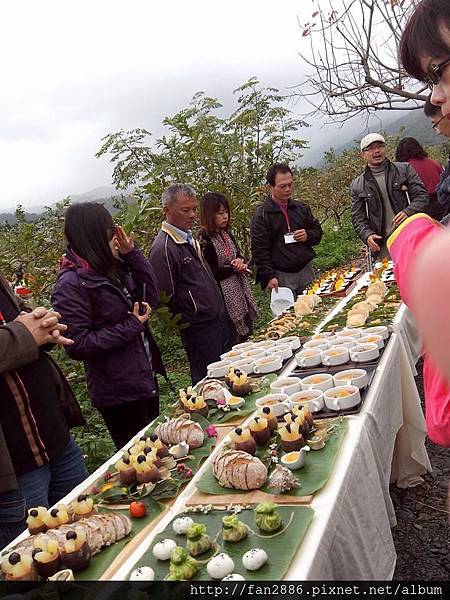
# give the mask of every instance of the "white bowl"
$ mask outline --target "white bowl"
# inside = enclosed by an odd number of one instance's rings
[[[229,366],[231,365],[231,361],[225,360],[212,363],[207,366],[207,376],[211,378],[224,377],[228,372]]]
[[[238,369],[244,373],[248,375],[253,373],[254,371],[254,361],[250,359],[244,359],[237,361],[233,362],[233,367]]]
[[[335,335],[333,332],[323,332],[315,334],[312,337],[312,339],[321,340],[327,340]]]
[[[368,384],[368,375],[366,370],[362,369],[347,369],[334,374],[333,377],[335,387],[342,386],[353,385],[361,389],[365,388]]]
[[[300,378],[296,377],[283,377],[285,378],[280,378],[270,384],[270,389],[275,393],[281,393],[286,394],[289,396],[301,390],[301,382]]]
[[[241,356],[241,360],[248,359],[254,361],[265,356],[266,356],[266,352],[264,349],[260,348],[258,349],[253,349],[242,352]]]
[[[320,390],[323,392],[333,387],[334,384],[333,379],[331,374],[325,373],[316,374],[310,375],[301,379],[301,384],[302,390],[308,390],[315,389]]]
[[[341,346],[349,348],[353,347],[357,343],[355,338],[349,336],[345,336],[343,337],[335,337],[332,341],[330,347],[341,347]]]
[[[264,374],[276,371],[282,368],[282,358],[278,355],[274,355],[269,357],[264,357],[256,360],[254,366],[254,373],[259,374]]]
[[[318,412],[324,408],[323,391],[316,389],[310,389],[308,390],[304,390],[291,395],[289,399],[292,406],[293,407],[302,405],[308,408],[311,413]]]
[[[234,362],[241,360],[242,356],[241,352],[236,350],[232,350],[220,355],[221,360],[227,360],[233,363]]]
[[[329,348],[330,347],[328,342],[324,340],[310,340],[306,342],[305,342],[303,346],[304,349],[311,348],[317,348],[321,350],[324,350]]]
[[[254,345],[254,343],[252,342],[244,342],[234,345],[232,348],[232,350],[236,350],[242,353],[243,352],[247,350],[253,349]]]
[[[314,348],[308,348],[302,350],[295,355],[295,358],[298,366],[303,367],[308,367],[317,366],[321,364],[321,350]]]
[[[264,341],[257,342],[253,344],[255,350],[257,349],[261,349],[266,350],[275,346],[276,342],[273,340],[262,340]]]
[[[359,339],[358,340],[358,344],[375,343],[379,349],[383,348],[384,344],[384,341],[382,336],[377,334],[369,334],[363,336]]]
[[[321,352],[321,360],[323,365],[328,366],[334,366],[347,363],[349,359],[349,348],[340,346],[336,347],[332,347],[329,349]]]
[[[284,344],[282,345],[278,345],[274,347],[267,350],[267,356],[270,356],[276,354],[280,355],[283,360],[289,359],[292,355],[293,352],[290,344]]]
[[[388,327],[384,326],[372,326],[374,327],[369,327],[362,330],[362,335],[366,336],[367,335],[373,335],[371,334],[381,335],[382,339],[387,339],[389,336],[389,331]]]
[[[358,387],[351,385],[342,386],[334,387],[324,392],[324,401],[326,406],[331,410],[343,410],[351,408],[358,405],[361,401],[360,391]],[[339,394],[345,393],[347,391],[348,395],[342,397],[338,397]]]
[[[355,339],[359,338],[362,334],[362,333],[361,329],[353,328],[349,329],[344,329],[340,331],[336,332],[336,336],[339,337],[347,337],[347,336],[351,337]]]
[[[306,445],[302,447],[299,451],[295,451],[287,453],[282,456],[280,460],[283,465],[284,466],[291,470],[296,470],[301,468],[304,466],[305,462],[306,453],[310,451],[310,447]],[[289,458],[294,458],[297,460],[289,460]]]
[[[353,347],[350,351],[350,357],[353,362],[364,362],[374,360],[379,357],[379,349],[377,345],[373,343],[367,343],[363,344],[359,344]]]
[[[287,413],[290,409],[290,405],[289,398],[287,394],[279,393],[272,393],[260,398],[256,400],[256,406],[259,408],[263,408],[269,406],[277,417],[281,416]]]
[[[301,342],[299,336],[287,336],[282,338],[281,338],[275,342],[275,346],[286,344],[290,344],[292,348],[292,350],[296,350],[300,348],[301,346]]]

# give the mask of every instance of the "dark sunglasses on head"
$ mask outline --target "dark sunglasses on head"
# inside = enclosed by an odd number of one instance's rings
[[[438,85],[443,75],[443,72],[446,66],[450,64],[450,57],[445,60],[437,64],[430,64],[425,77],[425,81],[432,90],[434,85]]]

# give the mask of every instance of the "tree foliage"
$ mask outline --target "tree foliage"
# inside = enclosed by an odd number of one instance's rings
[[[309,39],[309,48],[300,54],[311,69],[299,87],[299,94],[308,100],[311,108],[310,114],[323,115],[342,122],[358,114],[367,114],[379,110],[408,110],[421,108],[428,94],[423,85],[410,78],[400,64],[398,54],[400,36],[416,0],[310,0],[312,13],[308,22],[300,24],[303,39]]]

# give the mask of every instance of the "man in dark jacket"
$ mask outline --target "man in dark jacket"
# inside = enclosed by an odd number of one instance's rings
[[[166,219],[152,245],[149,258],[158,279],[159,287],[169,296],[169,307],[173,315],[181,314],[181,323],[189,325],[180,331],[182,341],[188,355],[193,385],[207,375],[207,365],[220,359],[220,354],[224,352],[226,331],[224,324],[224,307],[222,295],[208,264],[204,261],[198,241],[193,238],[191,228],[195,220],[198,203],[195,192],[190,186],[183,184],[173,184],[166,189],[162,196],[162,205]]]
[[[252,220],[251,231],[252,254],[256,269],[256,279],[263,289],[276,290],[280,287],[289,287],[295,295],[300,294],[313,280],[315,274],[309,262],[316,256],[313,246],[318,244],[322,237],[322,229],[319,222],[313,215],[308,205],[300,201],[291,199],[294,181],[292,172],[288,165],[276,162],[269,169],[267,175],[267,183],[270,189],[270,194],[262,205],[257,208]]]
[[[69,426],[82,424],[83,420],[79,407],[60,371],[42,349],[46,345],[55,343],[65,345],[73,343],[62,335],[66,327],[58,323],[59,314],[42,308],[23,314],[18,301],[5,279],[0,276],[0,511],[0,548],[6,545],[25,528],[26,509],[38,505],[48,505],[56,502],[86,477],[87,473],[81,453],[69,434]]]
[[[386,157],[385,140],[381,134],[373,133],[365,136],[361,141],[361,156],[367,164],[365,171],[353,181],[350,187],[351,207],[351,216],[354,229],[357,234],[369,248],[380,259],[389,256],[386,243],[388,237],[400,223],[413,214],[426,211],[429,201],[429,197],[423,182],[409,163],[391,162]]]

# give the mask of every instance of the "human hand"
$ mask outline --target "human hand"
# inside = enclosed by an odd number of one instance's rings
[[[294,232],[294,238],[296,242],[303,242],[307,240],[308,239],[308,235],[305,229],[300,229],[295,231]]]
[[[397,213],[393,219],[392,222],[395,227],[398,227],[408,216],[405,212],[401,211],[402,212]]]
[[[267,289],[270,290],[274,289],[277,291],[278,291],[279,283],[278,285],[278,280],[277,278],[273,278],[268,282]]]
[[[237,258],[233,260],[230,263],[234,269],[238,272],[240,272],[244,271],[248,268],[246,263],[241,258]]]
[[[130,252],[134,247],[134,243],[131,237],[128,237],[123,229],[120,225],[115,225],[115,241],[117,250],[121,254],[126,254]]]
[[[383,238],[381,236],[376,234],[371,234],[367,239],[367,244],[372,251],[375,252],[379,252],[381,249],[379,245],[377,244],[377,240],[379,240]]]
[[[66,325],[59,323],[60,314],[54,311],[48,311],[41,307],[30,313],[22,313],[13,321],[22,323],[28,330],[33,337],[37,345],[40,346],[50,343],[61,345],[72,345],[74,341],[61,335],[68,329]]]
[[[152,311],[151,307],[150,306],[147,302],[143,302],[140,304],[144,307],[145,311],[143,315],[139,314],[140,306],[139,302],[135,302],[133,308],[133,313],[132,313],[142,324],[146,323]]]

